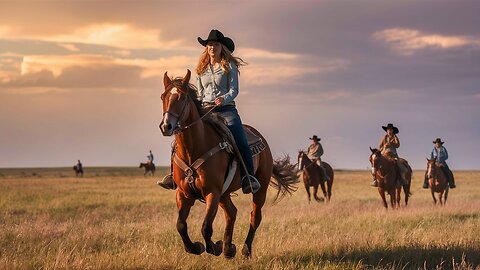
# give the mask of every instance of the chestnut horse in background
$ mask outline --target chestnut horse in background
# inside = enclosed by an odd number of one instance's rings
[[[175,158],[182,160],[189,168],[185,170],[174,162],[173,167],[173,178],[178,187],[176,197],[178,212],[177,229],[183,241],[184,247],[187,252],[198,255],[202,254],[205,250],[209,253],[218,256],[223,252],[226,258],[233,258],[236,254],[236,246],[232,243],[234,225],[236,220],[237,210],[231,199],[231,193],[241,188],[241,181],[239,168],[237,168],[232,183],[222,192],[229,165],[230,154],[223,150],[219,151],[212,155],[196,169],[192,168],[195,162],[224,142],[223,138],[205,118],[209,116],[208,112],[204,113],[200,104],[197,100],[197,93],[195,87],[189,83],[191,73],[188,69],[185,78],[171,80],[165,72],[164,79],[165,90],[161,96],[163,107],[163,117],[160,128],[164,136],[175,136],[176,147]],[[262,187],[253,196],[253,209],[251,213],[249,230],[242,252],[245,257],[250,257],[252,252],[252,243],[256,232],[262,220],[262,208],[266,200],[267,190],[271,183],[278,191],[276,199],[297,190],[292,186],[297,183],[298,179],[294,165],[290,165],[288,159],[273,162],[271,151],[265,139],[260,133],[253,128],[249,128],[253,133],[262,139],[265,144],[265,149],[254,157],[255,176],[259,181]],[[205,216],[201,230],[206,246],[199,242],[192,242],[189,236],[187,228],[187,218],[193,205],[200,195],[206,201]],[[224,210],[225,218],[225,231],[223,241],[212,242],[213,230],[212,226],[219,206]],[[270,183],[273,175],[274,182]]]
[[[328,186],[326,188],[324,178],[323,171],[316,163],[309,159],[307,155],[303,151],[299,151],[298,158],[298,169],[303,172],[303,180],[308,197],[309,205],[311,200],[310,187],[313,187],[314,191],[313,190],[314,199],[318,202],[322,201],[325,199],[317,197],[318,187],[320,185],[324,195],[326,202],[330,201],[332,194],[332,187],[334,179],[334,173],[332,167],[326,162],[322,161],[322,165],[324,166],[326,172],[330,179],[326,181]]]
[[[144,171],[144,176],[148,175],[147,174],[147,173],[151,173],[152,176],[154,176],[156,169],[155,165],[152,161],[152,163],[140,163],[139,168],[144,168],[145,172]]]
[[[435,205],[437,204],[437,200],[434,193],[439,193],[439,199],[440,205],[445,205],[447,200],[449,191],[449,187],[446,175],[443,172],[440,166],[435,159],[429,160],[427,157],[427,176],[433,200]]]
[[[382,155],[381,151],[377,149],[373,149],[370,147],[372,153],[369,158],[372,170],[372,175],[375,176],[378,182],[378,191],[382,199],[384,207],[388,209],[385,193],[386,191],[390,196],[391,208],[396,208],[400,207],[401,193],[402,186],[401,181],[400,173],[398,172],[398,168],[396,164],[397,160]],[[407,207],[410,194],[411,196],[410,190],[412,171],[409,165],[407,163],[408,170],[406,177],[407,183],[403,185],[403,188],[405,196],[405,204]]]

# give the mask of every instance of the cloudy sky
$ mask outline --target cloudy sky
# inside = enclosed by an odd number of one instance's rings
[[[244,122],[253,125],[265,135],[276,157],[285,153],[295,156],[298,150],[306,147],[312,134],[320,136],[325,150],[324,159],[337,168],[364,168],[368,166],[369,146],[376,146],[384,133],[381,126],[391,122],[400,128],[400,155],[408,159],[414,168],[424,168],[435,137],[442,137],[450,154],[450,166],[454,169],[480,169],[480,1],[285,1],[88,1],[0,0],[0,167],[69,166],[81,158],[85,166],[134,166],[145,159],[149,149],[154,152],[157,164],[168,165],[171,138],[163,137],[158,128],[162,113],[160,95],[163,89],[162,77],[165,70],[172,76],[183,76],[187,68],[194,70],[203,47],[196,40],[198,36],[206,37],[211,28],[219,29],[237,43],[235,54],[249,63],[241,72],[237,105]]]

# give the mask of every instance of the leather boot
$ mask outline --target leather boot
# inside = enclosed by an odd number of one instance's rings
[[[251,193],[253,194],[257,192],[260,188],[261,187],[259,181],[252,175],[246,175],[242,180],[242,190],[244,194],[248,194]]]
[[[166,189],[172,189],[172,190],[176,189],[176,185],[173,179],[173,175],[172,174],[168,174],[161,180],[163,181],[157,181],[157,184],[162,187]]]
[[[428,178],[426,174],[425,174],[423,186],[424,189],[428,189],[429,187]]]

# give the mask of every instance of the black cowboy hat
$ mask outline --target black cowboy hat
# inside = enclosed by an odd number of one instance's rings
[[[319,136],[316,135],[314,135],[310,138],[308,139],[313,140],[320,141],[321,139],[317,137]]]
[[[444,143],[440,138],[436,138],[436,140],[432,142],[435,143],[433,144],[439,143],[443,145]]]
[[[215,41],[225,45],[232,54],[235,48],[235,45],[232,39],[224,36],[223,33],[218,30],[214,29],[212,29],[209,34],[207,39],[204,40],[200,37],[197,38],[199,43],[204,46],[206,46],[207,45],[209,41]]]
[[[387,126],[382,126],[382,128],[385,132],[386,131],[390,128],[392,129],[394,134],[395,134],[399,133],[399,129],[392,124],[393,123],[388,123]]]

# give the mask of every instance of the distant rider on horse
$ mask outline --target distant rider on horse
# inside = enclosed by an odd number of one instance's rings
[[[324,153],[323,148],[320,142],[321,139],[316,135],[314,135],[310,138],[308,139],[312,140],[312,142],[309,146],[307,151],[307,155],[309,159],[317,165],[322,171],[323,176],[323,180],[326,181],[330,180],[323,165],[322,166],[321,157]]]
[[[402,180],[402,184],[406,182],[406,178],[405,174],[407,173],[408,169],[399,158],[398,154],[396,149],[400,147],[400,142],[396,134],[399,134],[399,129],[390,123],[386,126],[382,126],[382,129],[388,133],[380,140],[379,149],[383,155],[396,160],[397,166],[400,172],[400,176]],[[372,186],[376,187],[379,186],[375,175],[373,181]]]
[[[148,155],[147,156],[148,162],[149,164],[153,164],[154,158],[152,151],[150,150]]]
[[[252,153],[247,141],[246,135],[234,101],[239,91],[238,83],[239,67],[246,64],[243,60],[232,55],[235,48],[233,40],[225,36],[219,31],[214,29],[210,31],[208,38],[204,40],[198,36],[198,41],[202,46],[206,47],[200,57],[196,70],[198,75],[197,84],[198,91],[197,95],[204,109],[211,110],[225,119],[227,126],[232,133],[248,172],[241,169],[242,185],[242,190],[245,194],[257,192],[260,188],[260,183],[254,176],[254,169]],[[168,174],[158,185],[168,189],[174,189],[175,185],[173,179],[172,174]]]
[[[449,183],[449,187],[453,189],[454,188],[456,187],[453,174],[449,168],[446,162],[448,158],[448,153],[447,149],[443,146],[444,142],[439,138],[432,142],[436,145],[435,146],[431,152],[430,157],[430,159],[435,159],[437,164],[438,164],[445,175]],[[428,181],[427,173],[425,173],[425,177],[424,181],[423,188],[427,189],[429,188]]]

